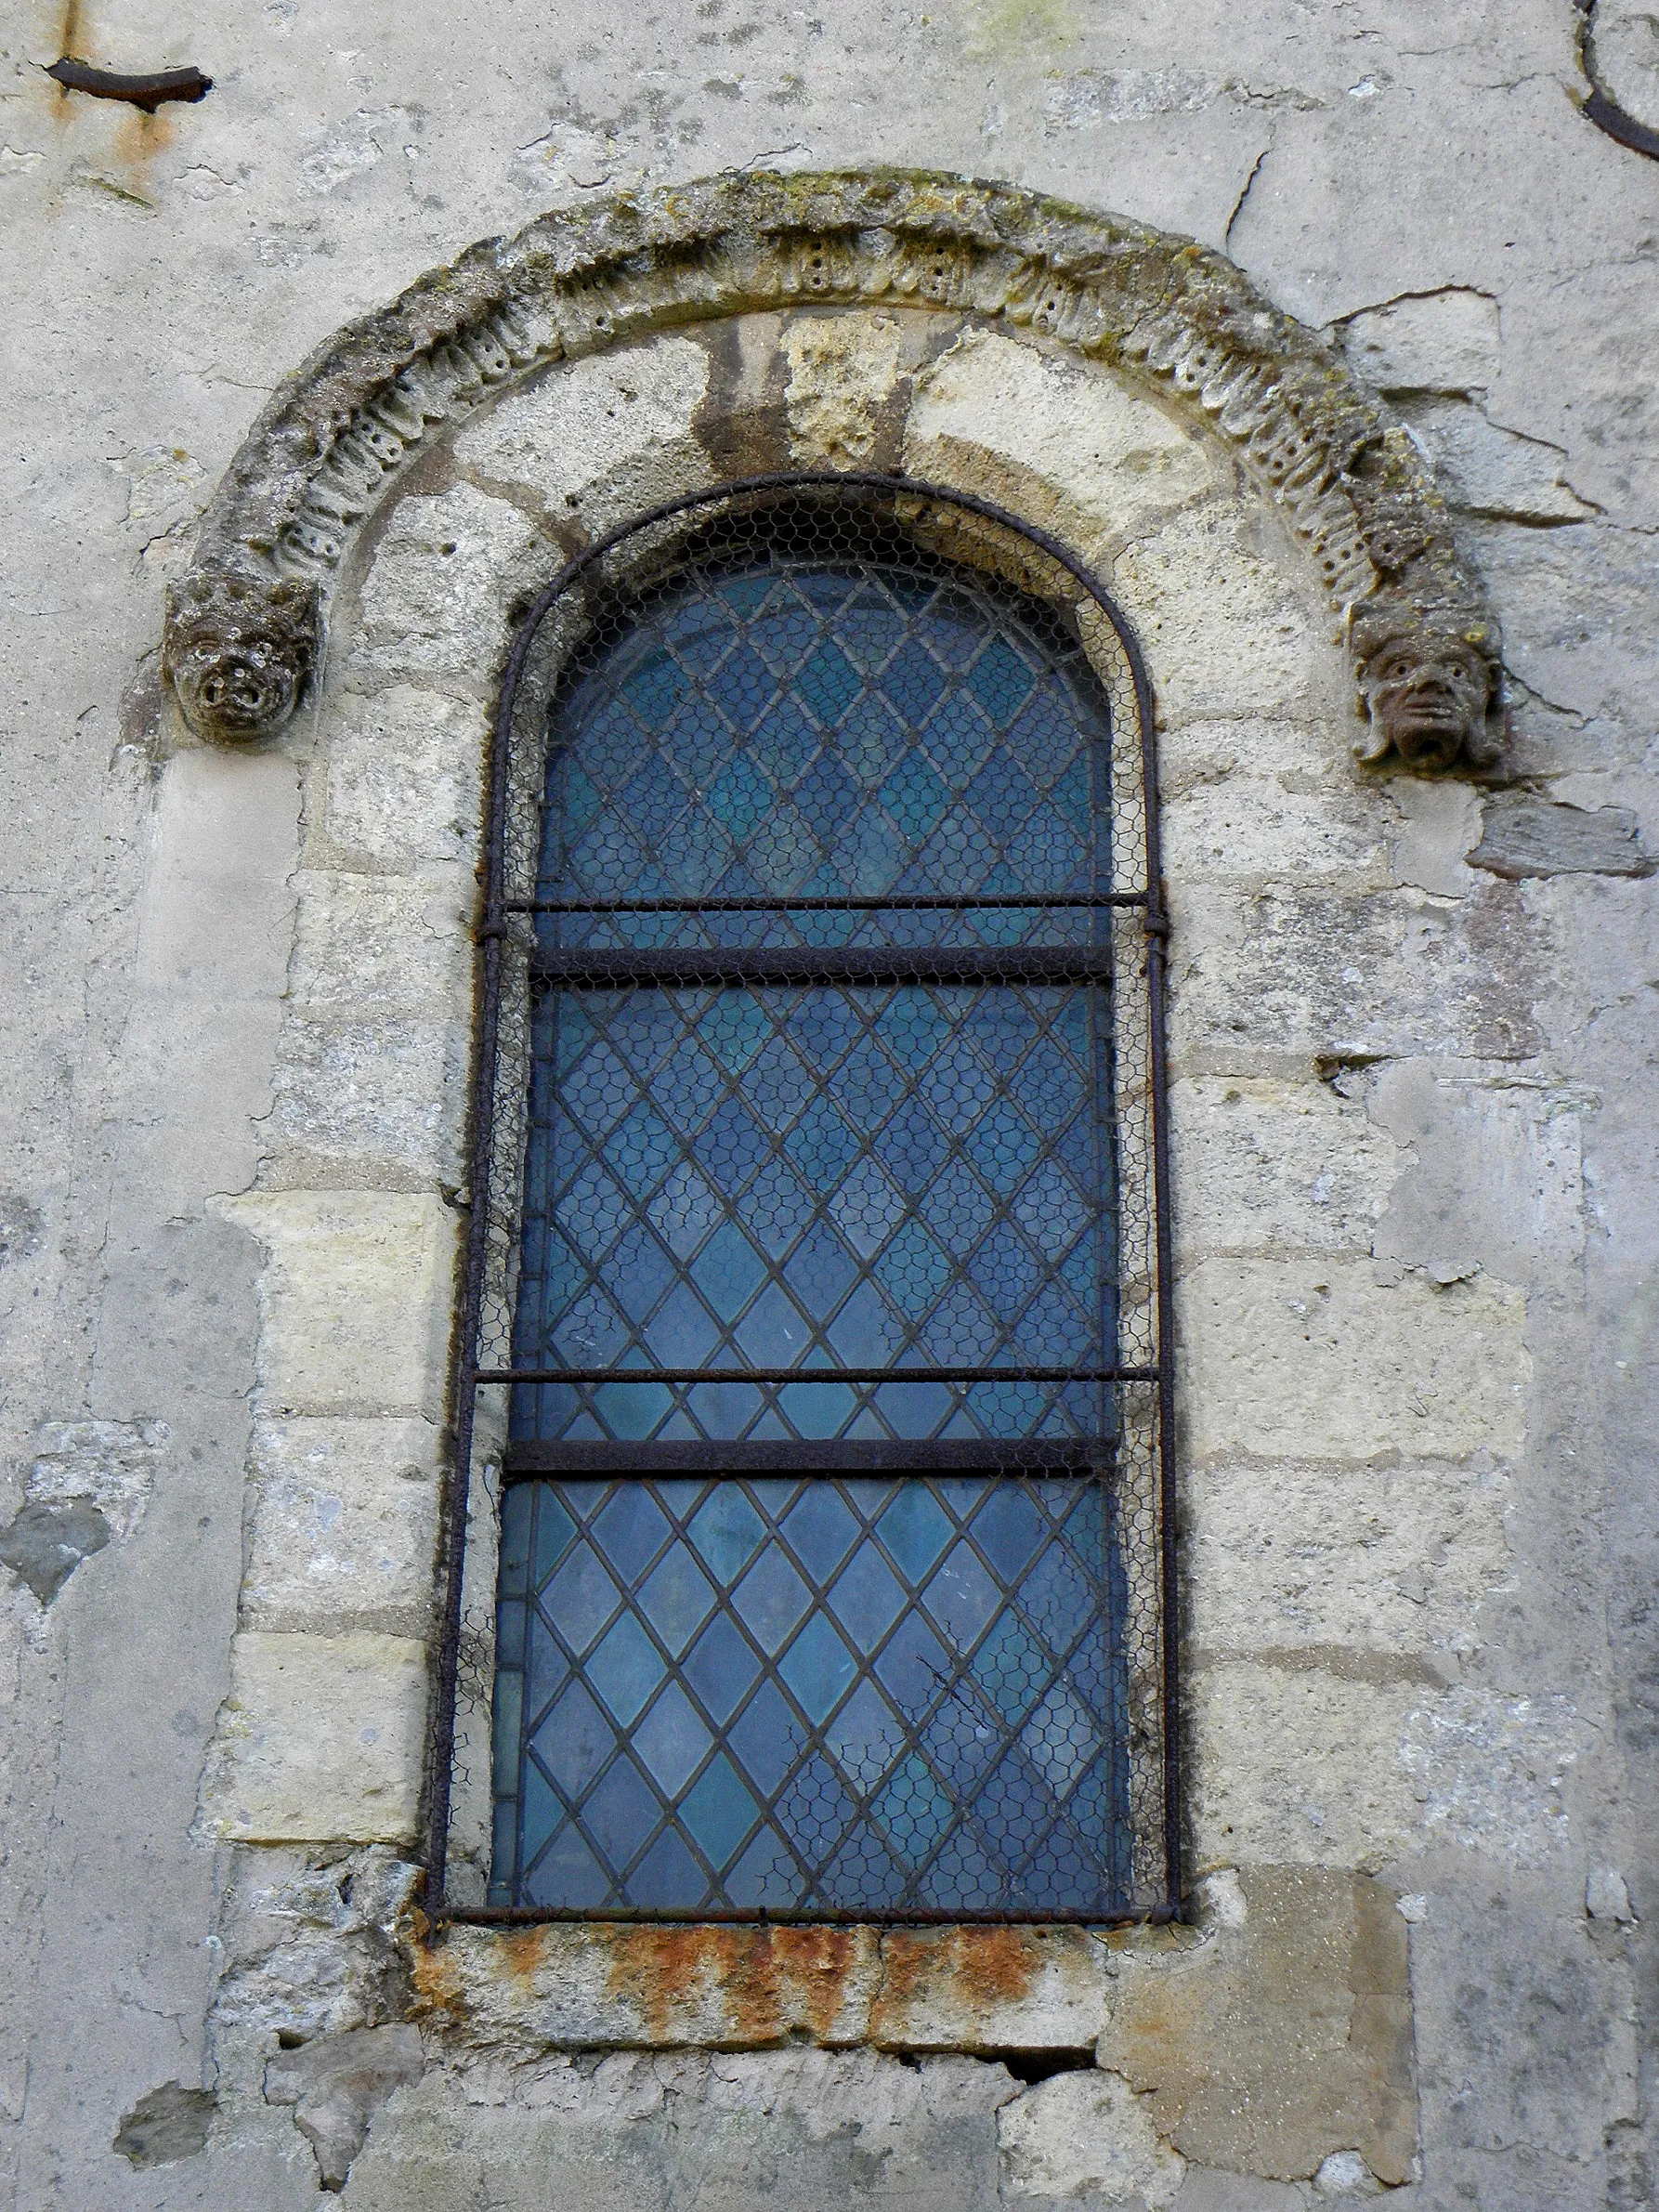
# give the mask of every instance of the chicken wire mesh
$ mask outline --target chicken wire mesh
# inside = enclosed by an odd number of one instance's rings
[[[1101,1920],[1169,1910],[1178,1893],[1169,1603],[1167,1242],[1161,1198],[1161,949],[1145,683],[1116,611],[1064,550],[976,501],[891,479],[796,477],[692,495],[594,545],[544,593],[521,631],[498,724],[488,879],[473,1226],[458,1377],[461,1465],[501,1489],[499,1540],[461,1560],[465,1484],[451,1489],[451,1616],[434,1789],[436,1902],[443,1909],[455,1695],[491,1691],[494,1731],[488,1891],[446,1901],[452,1916]]]

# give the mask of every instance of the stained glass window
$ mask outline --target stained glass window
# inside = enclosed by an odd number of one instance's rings
[[[773,548],[702,568],[646,597],[577,654],[553,694],[529,1012],[529,1102],[512,1371],[512,1482],[503,1499],[496,1689],[494,1903],[568,1909],[1106,1914],[1129,1890],[1125,1603],[1112,1485],[1117,1300],[1108,932],[1098,897],[1110,885],[1109,714],[1078,636],[1050,608],[972,572]]]

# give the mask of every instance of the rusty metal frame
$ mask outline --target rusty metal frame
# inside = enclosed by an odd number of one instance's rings
[[[551,610],[607,553],[650,527],[745,497],[802,491],[855,491],[934,504],[979,517],[1025,542],[1071,577],[1110,626],[1130,671],[1139,730],[1143,814],[1144,891],[1052,900],[1066,906],[1143,907],[1147,951],[1148,1047],[1157,1359],[1150,1367],[992,1370],[999,1380],[1016,1375],[1156,1383],[1158,1407],[1159,1593],[1164,1896],[1151,1906],[1114,1914],[1013,1911],[994,1917],[1008,1923],[1151,1923],[1180,1918],[1183,1894],[1173,1323],[1166,1008],[1168,921],[1159,836],[1155,700],[1143,657],[1132,629],[1102,582],[1061,541],[986,500],[895,474],[812,470],[779,472],[721,483],[660,504],[607,531],[563,566],[524,613],[508,657],[493,726],[489,768],[482,910],[477,930],[478,995],[470,1127],[470,1218],[453,1350],[450,1465],[440,1534],[441,1608],[426,1790],[425,1918],[435,1934],[447,1923],[518,1926],[565,1920],[772,1924],[954,1925],[965,1919],[960,1911],[900,1910],[553,1908],[452,1905],[445,1895],[467,1525],[477,1388],[529,1373],[482,1367],[477,1354],[486,1277],[504,949],[509,915],[582,910],[652,911],[685,902],[514,900],[504,895],[513,719],[535,638]],[[724,910],[960,905],[954,898],[696,901]],[[1050,901],[1012,897],[968,903],[1035,907]],[[1018,1467],[1021,1446],[998,1446],[999,1464]],[[720,955],[690,955],[700,975],[721,965]],[[1067,970],[1095,963],[1066,953]],[[821,1456],[790,1448],[793,1464]],[[708,1449],[729,1460],[735,1448],[722,1444]],[[596,962],[590,952],[580,964],[591,975]],[[861,977],[870,959],[856,956]]]

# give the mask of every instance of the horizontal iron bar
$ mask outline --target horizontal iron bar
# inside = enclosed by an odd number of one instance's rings
[[[595,949],[562,950],[532,949],[530,973],[544,981],[574,988],[695,988],[700,985],[862,986],[919,984],[998,986],[1105,983],[1111,968],[1107,949],[1079,946],[1019,948],[863,948],[751,949],[723,948],[663,950]]]
[[[1166,1903],[1145,1907],[1093,1912],[1022,1909],[977,1912],[948,1908],[878,1909],[572,1907],[467,1907],[444,1904],[436,1916],[436,1925],[514,1926],[593,1921],[644,1924],[700,1925],[927,1927],[966,1925],[1078,1926],[1103,1927],[1165,1924],[1176,1918],[1176,1908]]]
[[[477,1384],[526,1383],[751,1383],[778,1385],[828,1382],[874,1384],[923,1382],[965,1383],[990,1381],[1093,1382],[1155,1382],[1161,1379],[1160,1368],[1104,1365],[1082,1367],[1009,1365],[1000,1367],[763,1368],[730,1367],[631,1368],[478,1368],[473,1378]]]
[[[904,895],[844,897],[574,899],[508,899],[500,906],[503,912],[532,914],[588,914],[856,912],[932,910],[973,911],[991,910],[1085,910],[1146,906],[1150,898],[1146,891],[1099,894],[997,895],[972,897],[947,895]]]
[[[1107,1439],[1012,1439],[999,1442],[973,1439],[859,1439],[803,1442],[782,1438],[724,1441],[679,1439],[638,1443],[604,1440],[513,1441],[504,1447],[503,1472],[510,1482],[554,1474],[634,1474],[723,1472],[735,1475],[765,1472],[826,1474],[895,1472],[1088,1472],[1110,1468],[1114,1452]]]

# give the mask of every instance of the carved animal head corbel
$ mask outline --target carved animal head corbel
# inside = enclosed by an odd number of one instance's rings
[[[163,662],[189,726],[201,736],[222,741],[245,742],[275,735],[291,719],[315,661],[320,617],[319,588],[308,580],[261,578],[229,569],[195,569],[187,576],[169,599]]]

